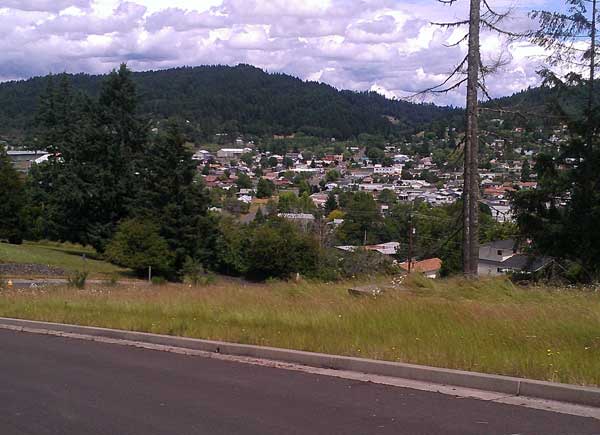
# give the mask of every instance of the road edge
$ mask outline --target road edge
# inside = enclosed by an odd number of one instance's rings
[[[16,330],[24,332],[43,333],[55,332],[74,334],[80,334],[111,339],[135,341],[158,345],[169,346],[220,354],[255,358],[304,365],[318,368],[349,371],[459,387],[518,396],[522,396],[594,407],[600,407],[600,388],[572,385],[505,376],[409,364],[285,349],[164,335],[112,329],[0,317],[0,328]]]

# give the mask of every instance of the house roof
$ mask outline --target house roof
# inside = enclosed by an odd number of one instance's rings
[[[315,220],[315,219],[314,215],[306,213],[279,213],[278,216],[286,219],[295,220]]]
[[[400,244],[401,243],[395,242],[389,242],[375,245],[357,246],[346,245],[344,246],[336,246],[336,248],[344,251],[353,252],[360,249],[364,249],[366,251],[375,251],[380,253],[384,255],[395,255]]]
[[[498,240],[486,243],[481,245],[481,248],[487,248],[507,250],[511,250],[515,248],[516,246],[516,241],[513,239],[508,239],[504,240]]]
[[[546,267],[551,264],[554,260],[550,257],[539,256],[532,256],[524,254],[517,254],[505,260],[502,264],[503,269],[504,268],[516,270],[533,273],[538,271]]]
[[[418,261],[413,261],[411,264],[411,270],[418,272],[424,273],[431,272],[436,272],[440,270],[442,265],[442,260],[438,258],[431,258],[426,260]],[[400,264],[401,269],[408,270],[408,262],[404,262]]]

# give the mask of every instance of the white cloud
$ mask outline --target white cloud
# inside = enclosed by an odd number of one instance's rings
[[[450,48],[444,46],[460,39],[464,31],[443,29],[430,25],[430,21],[449,21],[466,16],[466,2],[459,2],[453,7],[444,6],[434,0],[90,0],[0,0],[0,79],[11,79],[62,71],[100,73],[106,72],[124,61],[135,69],[155,69],[182,65],[251,63],[269,70],[285,72],[310,80],[324,81],[340,88],[375,91],[385,95],[401,97],[435,84],[443,78],[465,54],[466,44]],[[484,34],[481,39],[486,58],[491,59],[506,51],[511,62],[489,81],[490,89],[495,96],[504,95],[537,83],[536,71],[543,52],[525,42],[506,44],[494,35]],[[460,103],[463,99],[463,89],[440,98],[439,102]],[[527,25],[522,2],[517,10],[522,16],[509,24],[517,29]],[[527,0],[530,7],[543,7],[553,0]],[[491,0],[500,7],[513,4],[515,0]]]

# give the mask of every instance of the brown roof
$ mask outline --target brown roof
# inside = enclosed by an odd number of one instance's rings
[[[424,273],[429,272],[435,272],[440,270],[442,265],[442,260],[438,258],[431,258],[426,260],[418,261],[413,261],[411,265],[411,270],[416,272],[420,272]],[[404,262],[400,264],[401,269],[408,270],[408,262]]]

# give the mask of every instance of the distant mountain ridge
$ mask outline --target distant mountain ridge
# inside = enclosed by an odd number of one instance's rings
[[[388,137],[419,131],[436,123],[459,126],[462,119],[462,110],[450,107],[442,107],[431,104],[420,104],[388,99],[374,92],[340,91],[327,84],[303,81],[287,74],[268,73],[250,65],[214,66],[184,67],[165,70],[132,73],[139,98],[139,111],[142,116],[155,120],[176,117],[189,121],[198,135],[208,138],[219,132],[237,132],[259,136],[300,132],[321,137],[351,138],[363,133],[376,134]],[[25,136],[33,130],[38,101],[47,84],[47,76],[21,81],[0,83],[0,136]],[[105,75],[82,74],[68,74],[73,88],[93,96],[98,94]]]

